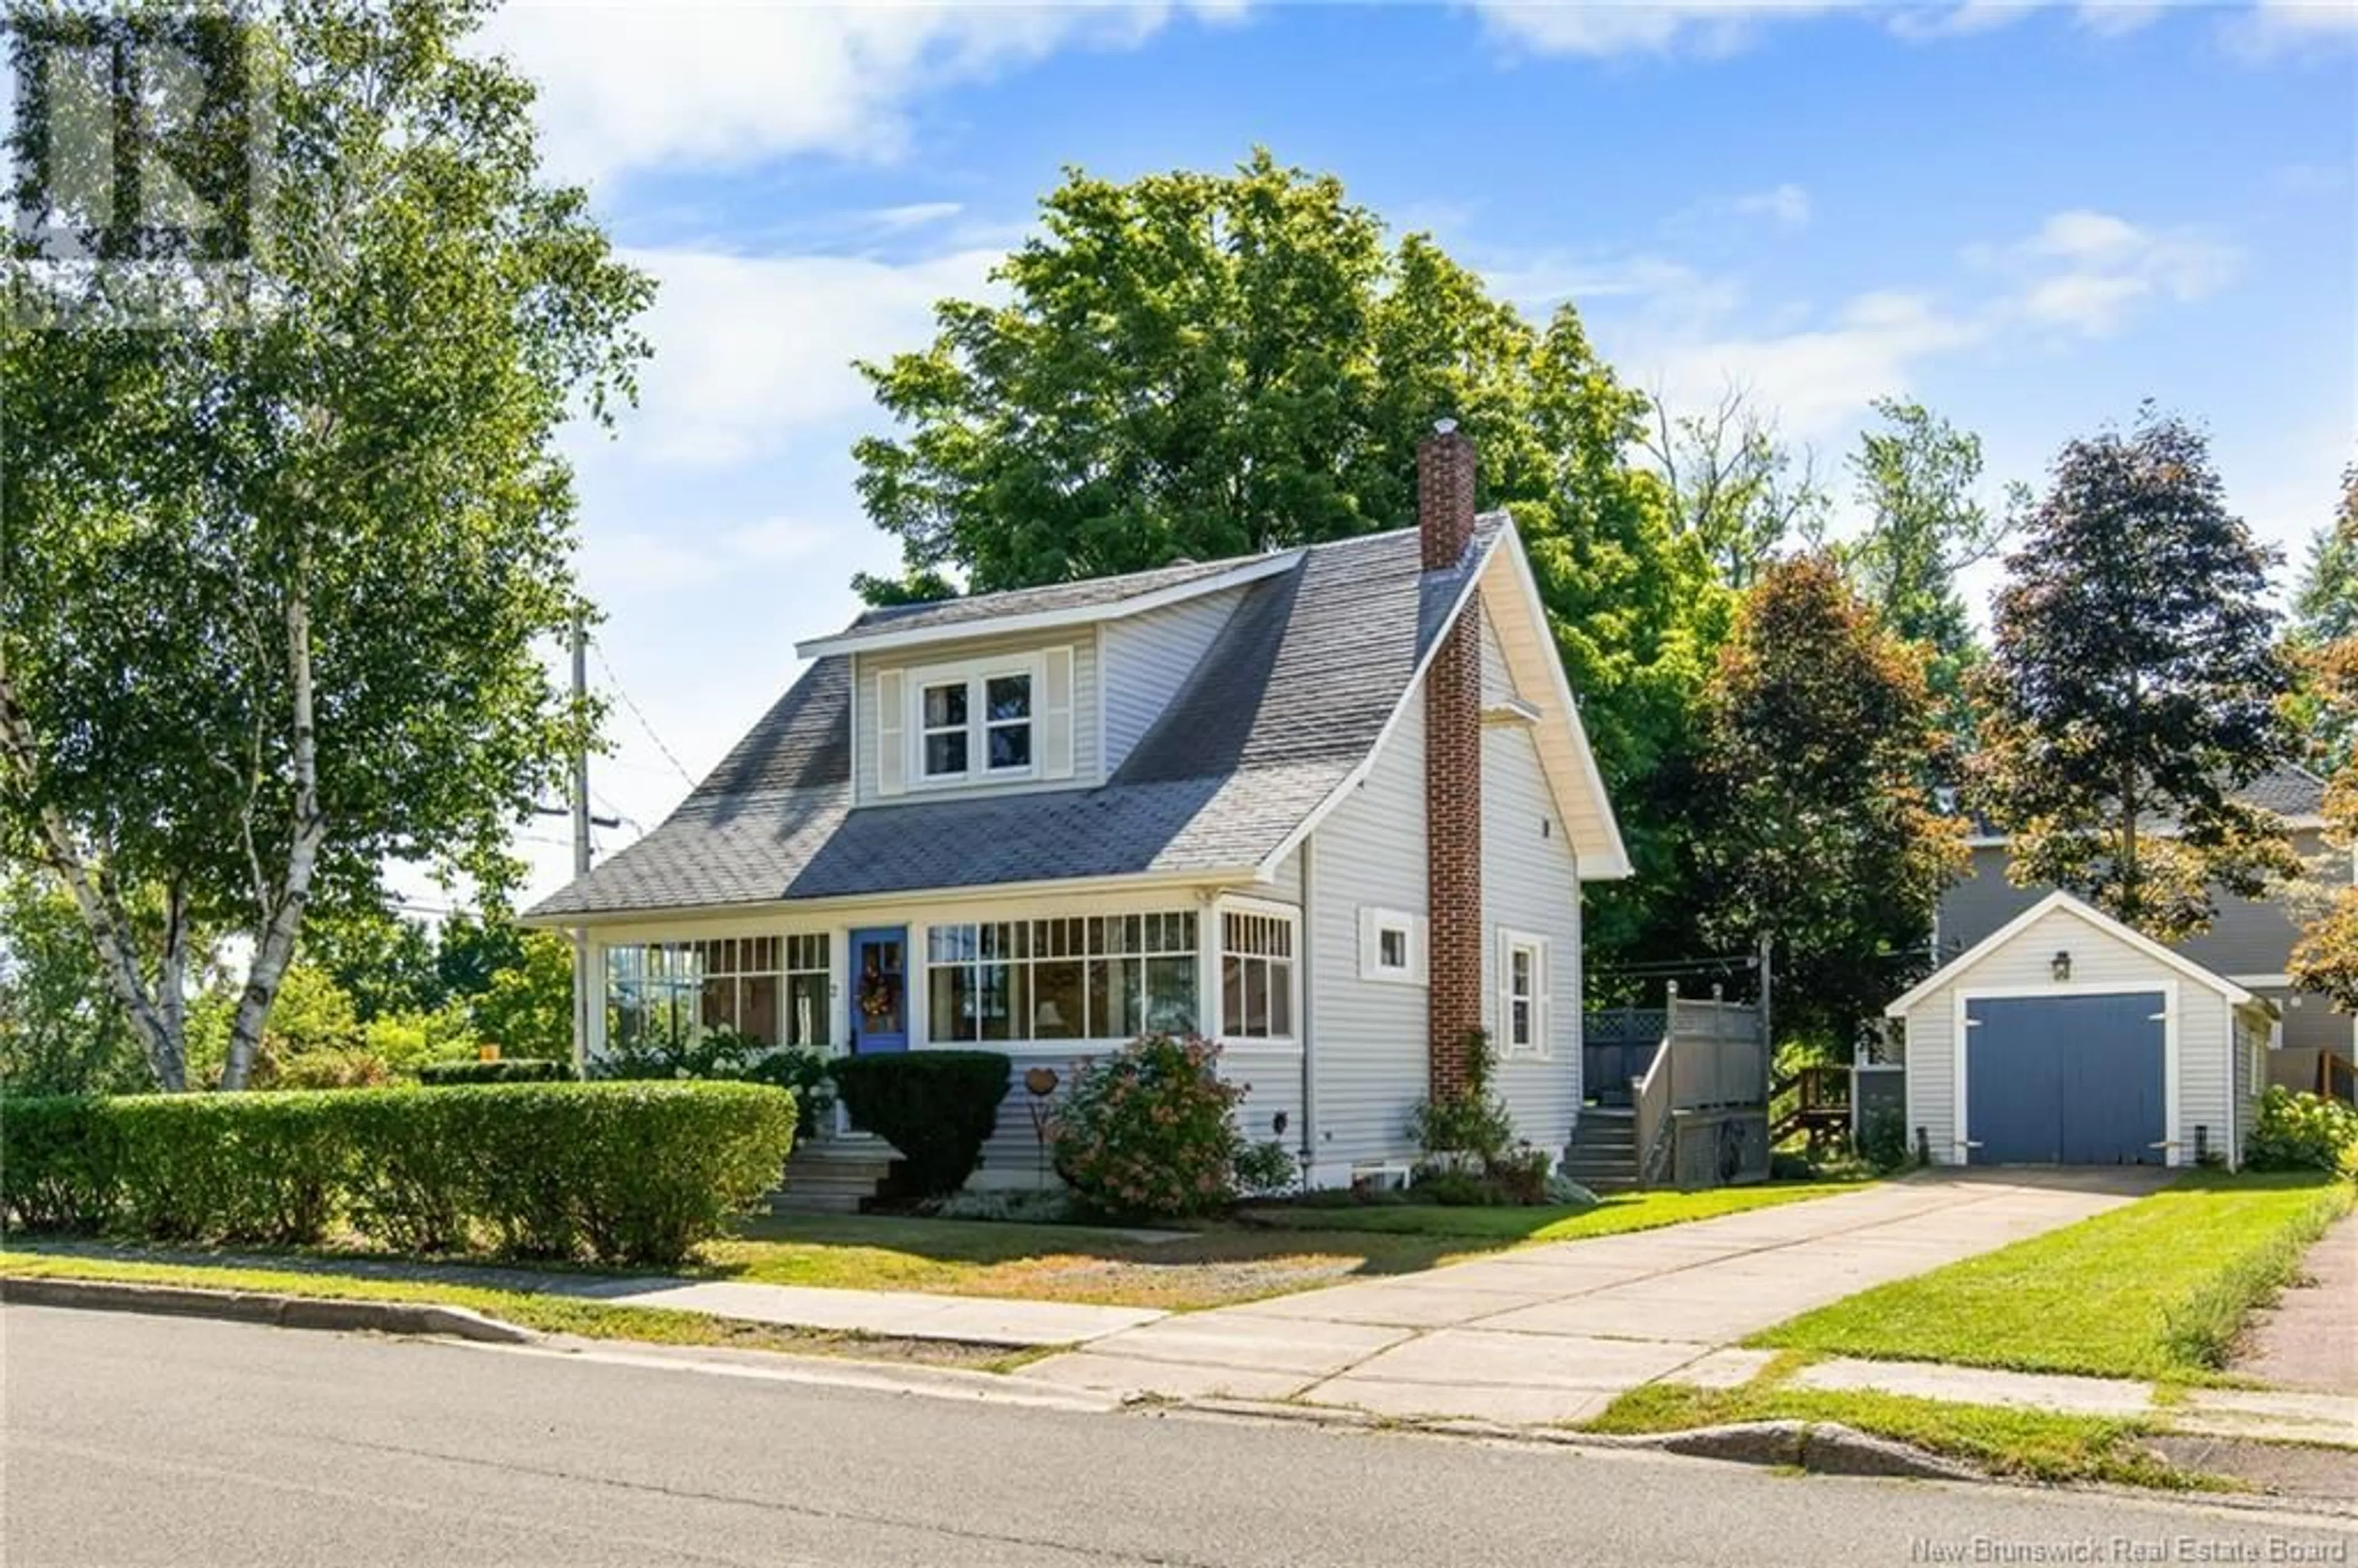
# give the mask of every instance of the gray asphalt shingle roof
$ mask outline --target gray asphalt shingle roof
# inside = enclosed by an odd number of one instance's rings
[[[1146,571],[906,605],[871,608],[860,615],[841,636],[848,639],[868,633],[897,632],[968,623],[1039,612],[1098,607],[1221,575],[1246,564],[1249,557],[1203,562],[1186,562]]]
[[[1369,752],[1467,581],[1504,531],[1503,514],[1480,519],[1474,549],[1455,571],[1424,574],[1413,529],[1309,547],[1290,568],[1246,586],[1235,611],[1170,705],[1110,779],[1096,787],[851,806],[849,654],[818,658],[662,826],[531,911],[549,918],[1152,873],[1222,872],[1250,867],[1273,852]],[[1093,589],[1104,603],[1233,568],[1233,560],[1026,592]],[[1050,607],[999,594],[999,615]]]

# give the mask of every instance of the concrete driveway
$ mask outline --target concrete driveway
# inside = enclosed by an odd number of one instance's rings
[[[1359,1408],[1392,1416],[1461,1417],[1522,1424],[1588,1420],[1627,1390],[1660,1379],[1722,1385],[1747,1382],[1769,1354],[1734,1347],[1736,1341],[1816,1306],[2087,1218],[2155,1191],[2169,1176],[2159,1170],[2010,1170],[1925,1173],[1851,1193],[1646,1232],[1529,1247],[1414,1275],[1372,1279],[1271,1301],[1167,1318],[1033,1364],[1019,1375],[1065,1386],[1142,1395],[1300,1400]]]

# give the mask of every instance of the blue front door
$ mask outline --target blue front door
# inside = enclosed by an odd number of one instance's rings
[[[851,1046],[855,1054],[905,1051],[909,1044],[906,1005],[907,935],[905,927],[860,929],[851,933]]]
[[[1974,1163],[2129,1164],[2160,1162],[2167,1125],[2165,996],[2157,992],[1974,999],[1968,1003],[1966,1123]]]

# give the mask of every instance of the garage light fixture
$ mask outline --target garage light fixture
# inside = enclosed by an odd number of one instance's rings
[[[2058,950],[2050,961],[2050,970],[2052,978],[2057,983],[2069,983],[2071,972],[2071,954],[2067,950]]]

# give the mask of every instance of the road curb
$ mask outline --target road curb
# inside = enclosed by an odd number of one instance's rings
[[[1253,1400],[1206,1399],[1173,1402],[1168,1409],[1231,1417],[1281,1420],[1381,1431],[1405,1431],[1489,1440],[1609,1451],[1660,1453],[1844,1476],[1988,1482],[2004,1480],[1977,1466],[1834,1422],[1809,1422],[1787,1420],[1725,1424],[1656,1433],[1599,1433],[1564,1428],[1523,1426],[1461,1419],[1408,1419],[1379,1416],[1351,1409]]]
[[[12,1275],[0,1276],[0,1303],[210,1318],[297,1329],[452,1337],[493,1344],[536,1344],[538,1334],[464,1308],[429,1303],[304,1296],[91,1280]]]

